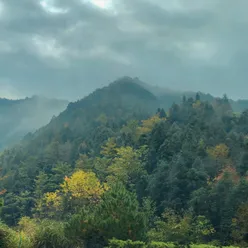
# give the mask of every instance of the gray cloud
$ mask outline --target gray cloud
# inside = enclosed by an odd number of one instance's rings
[[[72,100],[82,97],[96,88],[107,84],[116,78],[125,75],[136,76],[149,83],[181,90],[199,90],[219,95],[226,93],[233,98],[247,98],[248,58],[248,17],[246,13],[248,5],[247,0],[144,0],[112,0],[112,9],[104,10],[80,0],[43,0],[43,8],[39,1],[29,0],[0,0],[0,69],[0,96],[19,97],[36,94],[40,94],[52,97],[66,98]]]

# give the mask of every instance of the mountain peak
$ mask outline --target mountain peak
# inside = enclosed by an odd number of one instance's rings
[[[141,98],[142,99],[152,100],[156,100],[156,97],[147,89],[141,85],[139,79],[137,78],[132,78],[127,76],[123,76],[125,77],[122,77],[109,84],[109,90],[114,93],[123,95],[127,94],[129,95],[130,94]]]
[[[125,76],[118,79],[114,81],[107,86],[100,88],[96,90],[92,93],[84,98],[76,102],[68,104],[68,109],[75,108],[82,108],[87,107],[92,105],[102,105],[107,104],[111,105],[127,103],[128,101],[128,105],[134,102],[151,101],[155,102],[158,99],[152,93],[140,85],[136,83],[136,79],[129,77]],[[132,98],[132,101],[129,99]]]
[[[125,76],[121,77],[117,79],[111,83],[110,82],[109,86],[114,85],[119,85],[117,84],[121,85],[132,84],[137,84],[141,86],[143,85],[141,84],[145,84],[141,81],[140,81],[138,77],[134,77],[134,78],[128,76]],[[144,88],[143,86],[142,88]]]

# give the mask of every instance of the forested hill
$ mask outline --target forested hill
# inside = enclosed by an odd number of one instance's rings
[[[82,113],[84,107],[87,115],[98,115],[102,108],[102,111],[100,117],[103,118],[107,111],[112,112],[114,118],[121,120],[112,109],[105,106],[110,105],[115,105],[120,102],[131,109],[135,104],[137,108],[143,109],[143,113],[153,111],[155,107],[159,107],[164,108],[166,112],[173,103],[181,104],[183,96],[189,97],[193,97],[197,94],[193,92],[185,92],[175,91],[158,87],[152,86],[141,81],[137,78],[123,77],[110,84],[110,86],[102,89],[99,89],[87,97],[74,103],[70,103],[66,112],[59,118],[54,121],[55,125],[60,125],[68,119],[69,121],[74,119],[69,115],[80,116]],[[56,116],[67,108],[68,102],[63,100],[51,99],[43,98],[45,97],[33,96],[35,97],[17,100],[12,100],[0,98],[0,134],[1,138],[0,143],[0,151],[17,143],[27,134],[36,130],[45,125],[51,120],[53,116]],[[239,100],[237,101],[229,100],[233,110],[236,112],[241,112],[248,108],[248,100]],[[199,93],[202,100],[211,102],[211,103],[215,102],[215,98],[209,94]],[[87,120],[84,124],[80,123],[80,125],[91,125]],[[76,125],[78,117],[70,125]],[[91,114],[88,110],[88,105],[92,107]],[[93,105],[95,105],[97,109],[93,111]],[[147,104],[152,101],[154,104]],[[79,130],[76,126],[74,130]],[[59,121],[64,118],[65,121]]]
[[[54,99],[49,99],[42,97],[35,96],[33,97],[24,99],[16,100],[12,100],[0,98],[0,150],[1,150],[9,145],[12,145],[21,140],[26,133],[32,132],[46,124],[47,124],[54,115],[57,115],[65,109],[68,103],[67,101]]]
[[[122,126],[130,119],[140,120],[145,119],[152,115],[159,105],[158,99],[151,93],[142,87],[134,83],[131,78],[124,77],[101,89],[98,89],[88,96],[76,102],[69,104],[66,110],[61,113],[57,118],[52,119],[49,124],[32,135],[28,136],[23,144],[26,143],[30,153],[37,153],[37,146],[39,152],[45,151],[45,147],[48,145],[54,145],[60,143],[67,145],[67,153],[70,152],[73,158],[79,147],[84,147],[85,151],[90,152],[98,152],[104,141],[113,135]]]
[[[0,223],[0,237],[5,244],[17,242],[16,248],[19,240],[14,238],[21,234],[24,247],[30,248],[55,247],[70,248],[87,247],[138,247],[143,248],[188,247],[194,245],[206,244],[220,247],[230,245],[247,247],[248,217],[248,110],[238,114],[234,113],[229,99],[225,96],[210,102],[206,101],[198,93],[193,97],[182,97],[179,103],[172,104],[168,111],[163,110],[159,98],[129,78],[123,78],[102,89],[97,90],[80,101],[69,104],[66,110],[57,117],[53,118],[48,125],[27,136],[21,144],[2,153],[0,157],[0,198],[2,202],[0,214],[1,220],[13,228]]]

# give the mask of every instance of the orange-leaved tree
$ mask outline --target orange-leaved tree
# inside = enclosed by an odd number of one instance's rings
[[[1,189],[0,187],[0,196],[6,193],[7,190],[5,189]],[[0,177],[0,182],[4,180],[7,176],[2,176],[4,177]],[[0,171],[1,173],[1,168]]]

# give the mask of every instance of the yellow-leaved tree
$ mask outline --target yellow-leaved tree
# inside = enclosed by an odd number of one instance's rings
[[[35,215],[39,215],[36,217],[47,218],[59,218],[62,211],[63,211],[63,207],[62,202],[63,204],[63,199],[61,194],[58,190],[54,192],[48,192],[44,194],[42,198],[37,199],[36,204],[36,209],[35,207],[36,212]]]
[[[208,155],[213,158],[216,159],[226,159],[228,156],[229,152],[229,148],[224,144],[219,144],[214,147],[208,148],[207,151]]]
[[[199,109],[201,106],[202,105],[200,100],[198,100],[194,102],[192,106],[193,106],[194,109]]]
[[[139,135],[146,134],[150,132],[151,132],[155,125],[161,121],[162,120],[167,120],[164,118],[160,118],[159,115],[155,115],[146,120],[143,120],[141,125],[137,130]]]
[[[93,172],[86,172],[82,170],[77,170],[79,171],[74,172],[71,177],[65,177],[64,183],[61,185],[62,189],[62,193],[69,194],[71,198],[78,198],[92,201],[98,200],[101,196],[108,188],[107,184],[102,184]]]
[[[232,179],[237,182],[239,179],[238,174],[237,176],[236,170],[237,169],[233,168],[233,163],[229,155],[229,150],[228,146],[223,143],[217,145],[216,146],[207,148],[207,153],[210,158],[213,159],[213,160],[215,164],[214,169],[215,167],[215,174],[214,181],[218,181],[222,178],[225,173],[232,175]]]
[[[101,183],[100,181],[93,172],[88,172],[81,170],[77,170],[69,177],[66,176],[61,186],[60,190],[53,192],[49,192],[44,194],[43,198],[38,200],[36,206],[37,214],[41,217],[59,218],[64,211],[65,208],[68,211],[72,210],[76,207],[80,207],[81,205],[98,203],[102,195],[108,188],[107,184]]]
[[[224,168],[232,166],[232,162],[230,158],[229,157],[229,148],[224,144],[219,144],[213,147],[207,148],[207,153],[209,156],[210,157],[215,160],[217,164],[219,164],[221,169]]]
[[[57,192],[49,192],[44,195],[45,200],[47,207],[51,207],[51,206],[55,208],[55,210],[59,210],[60,207],[62,202],[62,198],[59,191],[55,191]]]

